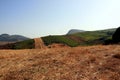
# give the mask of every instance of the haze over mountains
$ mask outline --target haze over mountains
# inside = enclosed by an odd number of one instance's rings
[[[0,37],[0,41],[5,42],[12,42],[23,41],[29,39],[31,38],[29,38],[24,36],[18,35],[13,35],[5,34],[1,34]]]

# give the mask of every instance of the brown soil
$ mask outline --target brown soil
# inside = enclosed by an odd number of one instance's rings
[[[44,49],[18,50],[0,50],[0,80],[120,80],[120,45],[114,45],[104,46],[100,45],[98,46],[79,47],[72,48],[68,47],[58,48]]]
[[[44,43],[41,38],[36,38],[34,39],[35,43],[35,49],[44,49],[45,47]]]
[[[49,48],[59,48],[66,47],[70,47],[64,44],[58,43],[53,43],[53,44],[46,46]]]
[[[1,42],[0,40],[0,46],[12,43],[13,42]]]
[[[75,42],[82,43],[80,42],[85,42],[85,40],[81,38],[76,36],[68,35],[69,36],[65,36],[75,41]]]

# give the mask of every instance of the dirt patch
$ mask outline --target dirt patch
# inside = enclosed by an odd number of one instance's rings
[[[44,43],[41,38],[36,38],[34,39],[35,43],[35,49],[43,49],[47,47],[45,46]]]
[[[68,37],[68,38],[73,40],[79,43],[84,42],[86,41],[81,38],[76,36],[69,35],[65,36]]]
[[[113,55],[113,59],[114,58],[120,59],[120,54],[117,54]]]
[[[70,47],[65,44],[60,44],[54,43],[50,45],[48,45],[48,48],[59,48],[66,47]]]

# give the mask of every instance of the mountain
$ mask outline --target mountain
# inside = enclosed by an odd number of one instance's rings
[[[5,34],[1,34],[0,37],[0,49],[30,49],[34,48],[34,40],[20,35],[13,35]]]
[[[1,34],[0,37],[0,41],[3,42],[13,42],[22,41],[24,40],[31,39],[20,35],[13,35],[5,34]]]
[[[84,30],[72,29],[68,31],[67,35],[72,34],[73,34],[81,32],[86,32]]]

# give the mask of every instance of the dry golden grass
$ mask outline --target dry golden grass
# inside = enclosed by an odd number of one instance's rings
[[[0,80],[120,80],[120,45],[114,45],[104,46],[100,45],[98,46],[79,47],[72,48],[68,47],[59,48],[43,49],[20,50],[0,50]]]
[[[44,43],[41,38],[36,38],[34,39],[35,43],[35,49],[45,49],[46,47],[44,44]]]

